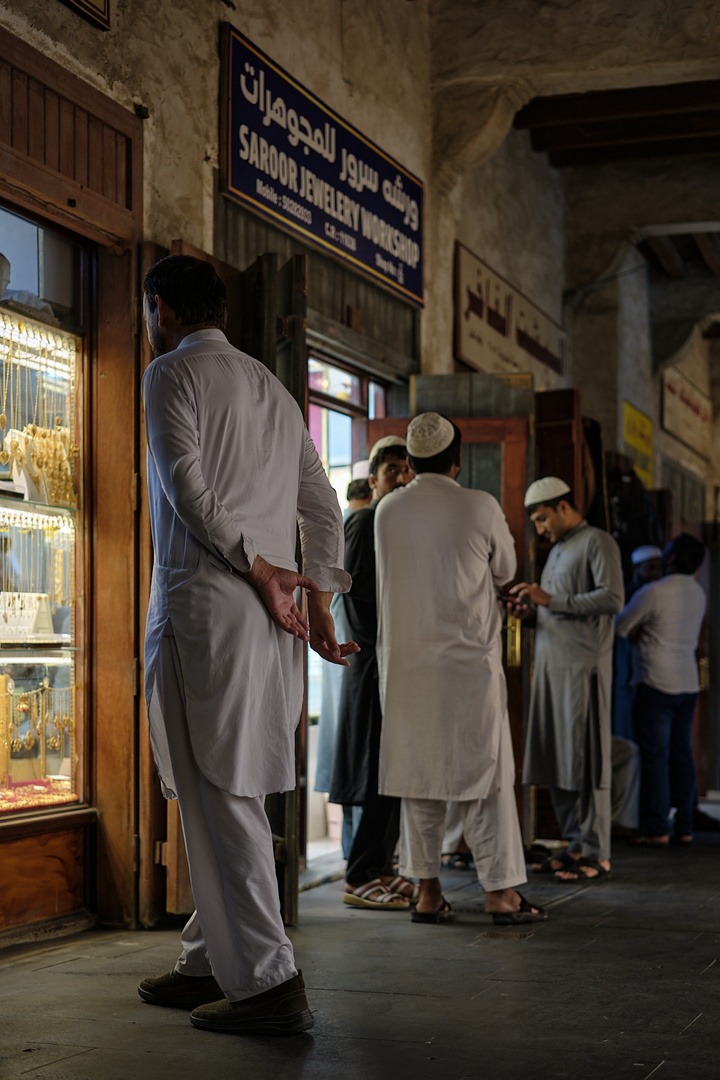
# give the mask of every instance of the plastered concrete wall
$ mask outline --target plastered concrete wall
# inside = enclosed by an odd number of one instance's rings
[[[600,422],[607,451],[615,448],[614,444],[618,423],[619,351],[618,334],[618,313],[619,301],[617,281],[611,281],[604,288],[588,295],[568,319],[573,339],[572,385],[581,389],[582,395],[581,401],[583,414]]]
[[[178,236],[211,251],[213,230],[213,170],[218,167],[219,42],[221,22],[229,21],[314,93],[422,179],[427,180],[430,146],[429,34],[426,2],[410,4],[403,0],[234,0],[229,5],[218,0],[176,0],[151,4],[143,0],[119,0],[111,6],[112,30],[104,33],[56,0],[0,0],[0,24],[127,108],[140,103],[149,109],[144,138],[145,238],[166,244]]]
[[[461,205],[463,242],[556,321],[562,322],[562,301],[565,271],[564,194],[561,174],[547,164],[547,156],[532,152],[528,132],[512,130],[497,152],[481,167],[465,178]]]
[[[558,171],[548,166],[546,157],[532,152],[527,133],[512,130],[494,155],[481,166],[466,175],[451,195],[442,199],[441,212],[444,223],[436,235],[430,256],[437,281],[433,297],[439,302],[428,331],[436,336],[425,351],[430,364],[422,368],[428,373],[448,373],[452,371],[454,319],[453,282],[454,242],[456,238],[558,322],[562,322],[562,302],[565,271],[564,198],[562,179]],[[542,364],[529,360],[528,369],[534,375],[538,390],[564,385],[564,380]]]
[[[617,418],[616,428],[605,431],[605,448],[624,451],[623,426],[623,406],[626,401],[651,419],[656,431],[659,423],[659,403],[658,380],[653,374],[653,362],[651,345],[650,312],[647,265],[640,253],[633,248],[628,248],[620,268],[617,283],[618,309],[617,344],[618,349]]]
[[[661,458],[665,455],[704,481],[706,485],[706,514],[709,519],[714,518],[714,488],[720,481],[720,421],[716,410],[714,418],[711,457],[708,461],[678,439],[667,432],[658,424],[656,442],[656,475],[660,476]],[[713,399],[713,383],[710,345],[698,328],[685,345],[671,360],[668,365],[676,368],[704,394]],[[661,379],[656,379],[658,399],[661,393]]]
[[[711,155],[704,158],[682,158],[565,169],[567,250],[566,257],[567,285],[570,290],[581,287],[606,273],[611,267],[620,249],[637,227],[645,226],[717,221],[720,215],[717,193],[718,173],[716,159]]]
[[[623,0],[512,0],[485,0],[462,4],[455,0],[432,0],[433,32],[438,43],[432,64],[435,82],[469,80],[491,83],[503,78],[531,79],[537,93],[564,93],[617,86],[617,70],[624,69],[624,86],[717,77],[717,42],[720,35],[720,10],[715,0],[642,0],[633,4]]]

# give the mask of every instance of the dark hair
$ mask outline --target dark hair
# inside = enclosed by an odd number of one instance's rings
[[[668,564],[669,556],[673,556],[672,569],[681,574],[693,575],[700,568],[705,556],[705,548],[700,540],[688,533],[681,533],[668,543],[663,554],[663,563]]]
[[[371,490],[367,479],[363,478],[359,478],[351,481],[348,485],[346,493],[346,497],[348,501],[352,500],[367,499],[371,497]]]
[[[396,457],[402,460],[407,460],[408,456],[406,447],[402,444],[398,443],[383,447],[379,450],[370,462],[369,469],[369,474],[376,476],[381,465],[391,457]]]
[[[171,255],[157,262],[146,274],[143,284],[143,288],[150,312],[156,311],[155,295],[159,295],[169,306],[183,326],[190,326],[202,324],[224,329],[227,319],[227,299],[225,286],[209,262],[187,255]]]
[[[454,433],[453,439],[449,446],[432,457],[418,458],[409,455],[410,466],[416,474],[428,473],[447,474],[453,466],[459,464],[460,450],[462,439],[460,429],[451,421]]]
[[[526,511],[529,516],[542,506],[556,511],[560,502],[566,502],[570,508],[577,511],[577,509],[572,491],[568,492],[555,498],[538,502],[527,506]]]

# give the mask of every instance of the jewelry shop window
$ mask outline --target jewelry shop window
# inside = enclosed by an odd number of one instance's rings
[[[0,208],[0,614],[0,814],[77,802],[83,798],[83,731],[81,706],[83,679],[83,622],[82,477],[83,473],[81,287],[83,249],[72,240]]]

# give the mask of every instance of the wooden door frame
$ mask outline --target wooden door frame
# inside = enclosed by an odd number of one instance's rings
[[[81,839],[91,873],[86,874],[85,899],[104,923],[134,926],[137,918],[136,867],[138,852],[136,785],[137,739],[137,557],[136,506],[138,385],[137,326],[133,317],[143,213],[143,123],[133,113],[7,31],[0,28],[0,200],[12,211],[29,214],[97,246],[91,309],[88,313],[85,412],[86,674],[84,713],[86,720],[86,784],[84,805],[0,823],[0,837],[25,836],[29,858],[42,847],[44,834],[66,828]],[[88,822],[98,821],[94,836]],[[39,872],[38,890],[44,886]]]

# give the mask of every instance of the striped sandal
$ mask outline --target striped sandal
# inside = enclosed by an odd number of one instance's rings
[[[412,904],[416,904],[419,897],[419,885],[406,878],[401,876],[397,876],[388,881],[384,881],[385,886],[392,892],[405,898]]]
[[[378,910],[407,910],[410,906],[409,900],[391,891],[379,877],[365,884],[353,888],[347,885],[343,894],[343,903],[353,906]]]

